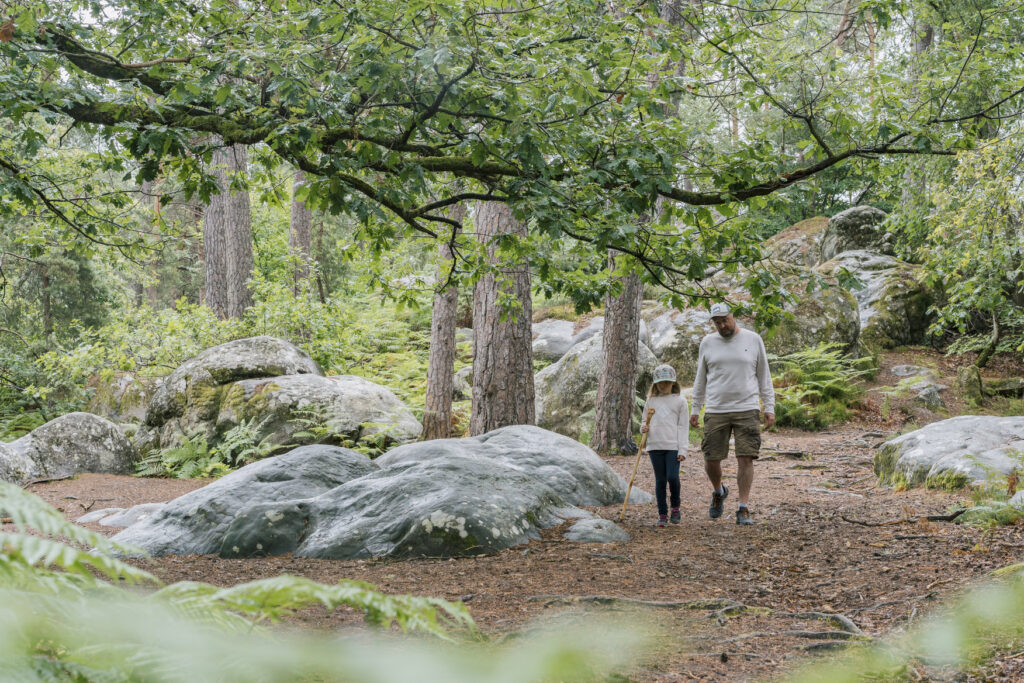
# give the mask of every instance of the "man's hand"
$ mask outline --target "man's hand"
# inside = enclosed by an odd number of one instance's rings
[[[649,431],[649,427],[647,424],[643,424],[640,429],[641,433],[646,433]]]
[[[694,414],[690,416],[689,421],[690,426],[694,428],[699,428],[699,415]]]
[[[775,421],[775,413],[764,413],[764,429],[770,429],[774,425]]]
[[[680,452],[677,456],[677,462],[681,463],[686,460],[686,456]]]

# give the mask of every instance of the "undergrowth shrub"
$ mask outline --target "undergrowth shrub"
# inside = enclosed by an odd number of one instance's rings
[[[776,386],[776,423],[780,428],[789,426],[807,430],[818,430],[848,419],[850,409],[859,405],[864,392],[860,379],[872,371],[872,358],[854,358],[844,355],[841,350],[842,346],[836,343],[824,343],[815,348],[779,357],[770,356],[770,365],[776,371],[773,380]]]
[[[188,580],[165,586],[151,574],[119,558],[139,550],[120,545],[103,536],[72,524],[38,497],[0,481],[0,508],[15,524],[16,531],[0,535],[0,680],[17,680],[190,682],[197,681],[355,681],[378,683],[423,680],[462,683],[494,681],[601,681],[617,668],[627,665],[640,644],[640,633],[619,623],[604,627],[549,630],[494,646],[485,644],[465,606],[438,598],[382,594],[371,584],[343,579],[333,586],[285,575],[224,588]],[[324,631],[285,630],[274,625],[297,611],[316,606],[329,612],[342,606],[362,614],[372,630],[362,635],[344,637]],[[426,638],[398,638],[387,632],[396,629]]]

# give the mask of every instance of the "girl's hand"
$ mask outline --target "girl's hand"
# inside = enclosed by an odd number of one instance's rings
[[[686,460],[686,456],[681,453],[680,452],[677,456],[677,462],[681,463]]]
[[[641,425],[641,430],[640,428],[641,433],[646,433],[650,430],[649,429],[648,425],[644,424],[645,425]]]

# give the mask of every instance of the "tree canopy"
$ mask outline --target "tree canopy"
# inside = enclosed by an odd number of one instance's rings
[[[305,199],[315,209],[348,213],[361,220],[367,243],[383,249],[402,232],[449,240],[466,260],[468,247],[455,238],[447,206],[467,200],[507,200],[531,225],[533,237],[514,248],[529,253],[542,277],[581,300],[597,301],[603,291],[590,272],[566,272],[550,259],[549,240],[568,237],[586,253],[602,256],[608,246],[634,256],[646,279],[683,294],[702,295],[699,282],[709,269],[756,262],[760,236],[743,217],[800,181],[844,163],[888,157],[952,154],[998,134],[1004,121],[1017,115],[1024,87],[1020,58],[1023,7],[1015,2],[800,0],[620,4],[595,0],[554,0],[539,3],[469,0],[395,3],[283,0],[190,2],[67,0],[33,0],[13,5],[0,32],[0,116],[8,122],[0,144],[0,186],[6,215],[44,210],[74,237],[129,248],[133,241],[126,213],[135,196],[124,180],[174,179],[186,194],[207,198],[214,186],[206,165],[217,145],[244,143],[267,172],[284,161],[309,174]],[[59,170],[54,159],[70,134],[87,135],[92,148],[74,173]],[[660,198],[669,207],[654,224],[643,220]],[[121,186],[100,182],[121,175]]]

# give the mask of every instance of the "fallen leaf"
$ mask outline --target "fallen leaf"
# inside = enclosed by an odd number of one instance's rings
[[[9,20],[0,27],[0,42],[10,42],[13,38],[15,26],[13,20]]]

